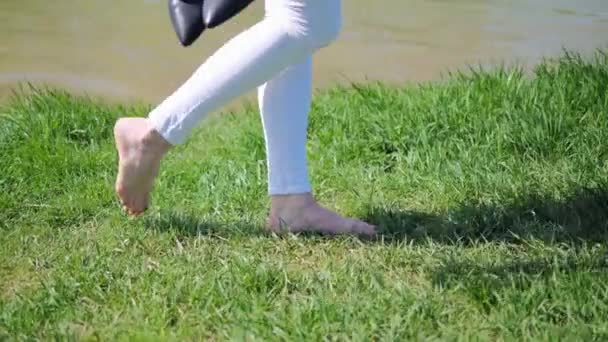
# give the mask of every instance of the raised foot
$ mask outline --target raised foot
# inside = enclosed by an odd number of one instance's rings
[[[304,194],[300,195],[272,196],[271,212],[267,224],[267,228],[274,232],[282,232],[286,231],[294,233],[305,232],[312,232],[333,235],[356,235],[370,237],[376,234],[376,227],[360,220],[344,217],[320,205],[314,200],[310,194]]]
[[[118,171],[115,187],[116,192],[126,211],[132,215],[138,215],[144,212],[148,207],[150,194],[163,157],[170,148],[170,144],[156,132],[145,118],[122,118],[117,121],[114,128],[115,143],[119,158]]]

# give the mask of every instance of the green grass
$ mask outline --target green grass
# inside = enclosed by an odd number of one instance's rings
[[[458,73],[443,81],[397,88],[378,84],[356,84],[316,93],[309,126],[311,178],[321,202],[347,215],[360,217],[381,225],[383,235],[375,241],[307,235],[272,236],[261,229],[267,209],[264,140],[256,107],[210,118],[163,163],[150,211],[143,218],[129,219],[122,214],[112,191],[117,158],[112,145],[112,127],[117,116],[146,114],[148,106],[114,106],[54,89],[36,89],[5,104],[0,116],[0,339],[169,340],[197,339],[316,340],[474,339],[513,340],[607,340],[608,334],[608,55],[600,50],[587,60],[572,52],[540,64],[531,76],[516,68]]]

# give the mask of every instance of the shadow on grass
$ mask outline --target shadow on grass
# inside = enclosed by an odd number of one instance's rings
[[[382,240],[386,242],[396,242],[404,240],[424,241],[428,239],[444,244],[463,243],[474,241],[495,241],[516,242],[522,239],[536,239],[548,242],[558,243],[562,242],[575,243],[586,241],[595,242],[608,241],[608,186],[591,189],[582,189],[560,201],[532,195],[514,204],[474,205],[466,204],[450,210],[444,216],[421,212],[375,208],[371,208],[365,216],[365,220],[379,226]],[[182,236],[192,236],[207,235],[223,237],[240,236],[255,236],[270,235],[263,226],[246,221],[214,221],[185,212],[165,211],[145,218],[146,228],[161,231],[173,231]],[[306,233],[297,235],[307,238],[319,238],[319,234]]]
[[[595,242],[608,241],[608,185],[595,188],[583,188],[560,201],[537,195],[531,195],[515,203],[509,204],[486,204],[476,205],[466,204],[450,210],[444,215],[438,215],[408,211],[371,208],[364,219],[381,227],[385,240],[419,240],[431,239],[438,242],[447,243],[485,240],[514,242],[522,238],[532,238],[550,242],[575,242],[590,241]]]
[[[567,286],[580,286],[580,275],[603,284],[608,278],[608,264],[606,258],[602,251],[598,250],[587,256],[573,255],[556,257],[552,255],[541,257],[528,258],[523,256],[507,261],[501,260],[497,263],[489,260],[481,261],[459,260],[454,257],[447,257],[433,273],[431,282],[436,286],[447,289],[457,288],[463,291],[485,311],[490,311],[494,306],[499,305],[505,291],[511,291],[512,295],[526,293],[535,284],[543,283],[543,286],[560,279],[557,283]],[[547,319],[551,321],[561,319],[562,312],[548,310],[538,314],[548,315]],[[582,292],[564,291],[576,296],[593,295],[593,290],[589,288]],[[575,273],[578,281],[571,284],[566,280]],[[538,301],[542,299],[544,291],[537,296]],[[586,302],[589,298],[580,298],[579,302]],[[599,286],[598,291],[603,292],[603,288]],[[602,297],[606,294],[597,293]]]
[[[146,217],[144,221],[146,229],[155,230],[161,232],[174,232],[180,237],[190,237],[205,236],[222,238],[262,236],[283,238],[289,236],[289,234],[280,233],[276,234],[269,231],[261,224],[256,224],[246,221],[227,221],[211,220],[196,216],[190,213],[175,211],[163,211],[162,213]],[[296,236],[306,239],[327,239],[333,237],[313,232],[299,232]]]
[[[162,232],[167,232],[171,231],[182,237],[197,236],[213,236],[220,237],[249,236],[258,236],[266,234],[262,226],[245,221],[220,222],[206,219],[187,212],[171,211],[162,211],[162,212],[145,218],[144,224],[147,229],[156,230]]]

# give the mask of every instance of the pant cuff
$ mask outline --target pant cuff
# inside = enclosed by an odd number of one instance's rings
[[[270,195],[282,195],[301,194],[308,193],[312,192],[312,188],[310,184],[302,184],[300,185],[284,186],[278,187],[280,186],[270,186],[268,190]]]
[[[169,124],[164,120],[160,118],[153,111],[147,118],[149,122],[158,133],[167,141],[172,145],[176,145],[181,144],[185,141],[185,134]]]

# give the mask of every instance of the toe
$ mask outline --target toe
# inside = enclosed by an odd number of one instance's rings
[[[361,221],[356,221],[356,222],[354,226],[354,231],[356,234],[370,236],[374,235],[376,232],[376,227],[374,226]]]
[[[140,199],[135,199],[132,203],[132,204],[131,208],[134,213],[135,214],[139,214],[142,212],[143,212],[145,205],[143,199],[139,198]]]

